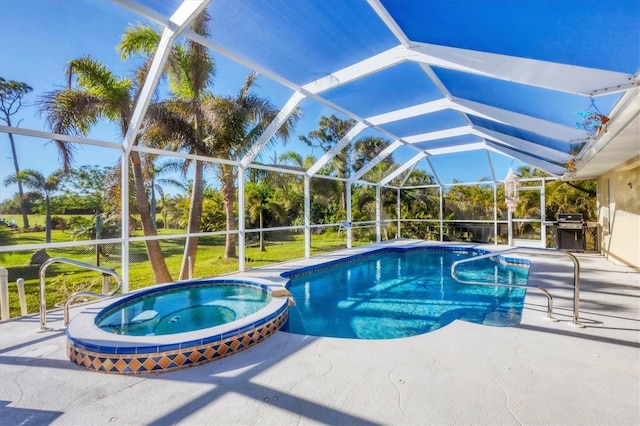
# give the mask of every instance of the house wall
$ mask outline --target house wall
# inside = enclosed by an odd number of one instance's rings
[[[597,200],[598,220],[602,227],[602,235],[601,248],[603,255],[616,264],[640,267],[640,155],[632,160],[598,178],[598,195]]]

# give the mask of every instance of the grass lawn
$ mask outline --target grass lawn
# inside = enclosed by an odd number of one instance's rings
[[[29,214],[28,217],[30,227],[34,227],[37,225],[42,226],[46,225],[45,224],[46,215]],[[21,228],[23,227],[23,219],[21,214],[1,214],[0,218],[4,219],[8,222],[14,220],[17,225]]]
[[[20,311],[16,280],[22,277],[25,281],[25,290],[29,314],[38,312],[39,300],[39,265],[30,265],[35,250],[0,253],[0,265],[9,269],[9,293],[11,317],[20,316]],[[97,272],[84,270],[74,266],[62,264],[52,264],[46,271],[46,297],[48,309],[64,302],[68,296],[79,291],[101,292],[102,278]],[[304,258],[304,236],[300,234],[291,234],[279,241],[266,241],[266,250],[261,252],[256,242],[251,241],[245,249],[245,267],[249,269],[284,261]],[[238,259],[224,259],[225,236],[200,237],[193,274],[194,278],[203,277],[211,277],[238,271]],[[47,249],[48,256],[67,258],[95,265],[99,259],[101,267],[112,268],[121,273],[120,244],[103,245],[102,255],[97,259],[95,245],[89,245],[69,248]],[[143,242],[134,242],[129,245],[129,291],[154,284],[152,271]],[[167,265],[174,279],[177,280],[182,262],[184,238],[161,241],[161,245]],[[338,235],[334,232],[325,232],[323,235],[312,235],[312,254],[336,250],[345,247],[345,234]],[[21,245],[44,243],[44,232],[14,232],[11,244]],[[69,235],[55,229],[52,233],[52,242],[69,241]],[[176,234],[182,231],[160,229],[159,234]],[[357,241],[354,245],[369,244],[369,240]]]

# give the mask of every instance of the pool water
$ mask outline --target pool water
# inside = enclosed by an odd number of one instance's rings
[[[266,306],[271,299],[267,291],[259,287],[238,285],[210,284],[202,284],[192,286],[182,287],[151,293],[142,297],[135,297],[130,301],[116,305],[96,318],[96,326],[111,333],[135,336],[164,335],[193,331],[224,324],[248,316]]]
[[[294,297],[295,305],[290,307],[288,328],[282,330],[300,334],[365,339],[386,339],[412,336],[429,332],[442,327],[457,319],[493,325],[511,325],[519,323],[525,294],[525,289],[491,286],[480,286],[457,283],[450,275],[450,267],[454,261],[473,256],[473,251],[459,251],[409,250],[405,251],[379,252],[356,260],[293,276],[287,287]],[[487,259],[460,266],[457,271],[461,279],[473,281],[526,284],[528,273],[527,266],[506,265]]]

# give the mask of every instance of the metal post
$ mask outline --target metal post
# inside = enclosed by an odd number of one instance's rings
[[[99,210],[100,209],[96,210],[95,221],[95,239],[98,240],[101,238],[102,222],[101,214]],[[95,247],[96,247],[96,266],[100,266],[100,245],[98,242]]]
[[[103,273],[102,276],[102,294],[106,294],[109,293],[109,275]]]
[[[397,232],[396,237],[397,239],[401,239],[401,190],[399,187],[397,190]]]
[[[376,242],[380,243],[381,239],[381,189],[380,185],[376,185],[376,190]]]
[[[310,222],[310,177],[305,175],[304,178],[304,238],[305,258],[310,258],[311,254],[311,245]]]
[[[497,186],[495,181],[493,185],[494,193],[494,245],[498,245],[498,224],[497,220],[498,220],[497,199]]]
[[[545,212],[546,208],[546,192],[545,190],[546,182],[545,178],[542,178],[541,191],[540,189],[541,217],[541,248],[547,248],[546,227],[545,223],[546,221],[546,216]]]
[[[510,167],[508,173],[504,180],[505,192],[505,197],[508,213],[508,245],[513,247],[513,213],[518,202],[518,193],[519,179],[511,167]]]
[[[441,243],[443,241],[444,233],[444,228],[443,230],[444,225],[443,216],[443,188],[441,184],[439,187],[439,202],[440,204],[439,209],[440,229],[440,239]]]
[[[574,289],[573,312],[573,316],[571,325],[576,327],[583,328],[585,326],[579,323],[579,302],[580,284],[580,280],[579,276],[580,272],[580,266],[579,261],[576,256],[570,253],[565,251],[560,251],[570,257],[574,264],[574,283],[573,285]]]
[[[513,246],[513,214],[512,210],[509,208],[507,209],[508,213],[508,246]]]
[[[240,273],[245,271],[245,215],[245,208],[244,173],[245,169],[241,164],[238,168],[238,235],[239,269]]]
[[[129,290],[129,205],[129,181],[128,177],[129,171],[129,161],[130,153],[125,151],[121,158],[121,214],[121,236],[122,240],[121,247],[121,262],[122,268],[121,272],[122,280],[122,292],[126,294]]]
[[[352,205],[351,201],[352,191],[351,183],[347,182],[346,192],[347,191],[346,198],[347,196],[346,203],[346,220],[350,225],[352,218]],[[351,226],[346,226],[347,244],[347,248],[350,249],[352,248],[352,239],[353,235]]]
[[[16,282],[17,286],[21,312],[21,316],[25,316],[28,315],[28,311],[26,299],[24,283],[24,279],[23,278],[19,278]]]
[[[5,267],[0,267],[0,309],[1,313],[0,320],[7,320],[10,318],[9,309],[8,280],[8,271]]]

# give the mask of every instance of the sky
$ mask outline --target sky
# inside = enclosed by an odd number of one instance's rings
[[[27,83],[34,89],[25,99],[26,103],[16,116],[12,117],[13,124],[23,128],[48,131],[44,119],[40,117],[35,104],[44,93],[62,88],[65,84],[64,71],[69,60],[88,55],[103,63],[118,75],[123,76],[135,68],[136,62],[121,60],[115,49],[124,30],[132,23],[143,22],[141,17],[105,0],[2,0],[0,16],[0,77]],[[437,157],[431,160],[442,182],[449,183],[456,179],[462,183],[492,178],[487,153]],[[60,166],[54,145],[40,139],[16,135],[17,155],[21,169],[37,169],[47,176]],[[305,135],[316,128],[321,115],[340,114],[314,101],[306,100],[302,103],[303,117],[296,129],[296,133],[286,145],[277,145],[264,155],[264,161],[291,150],[306,155],[321,156],[321,152],[311,150],[298,140],[297,135]],[[237,92],[249,70],[239,64],[213,53],[217,71],[213,92],[219,95],[229,95]],[[111,166],[118,160],[118,151],[79,145],[74,156],[74,166],[88,165]],[[291,95],[292,91],[262,76],[256,91],[260,96],[268,97],[275,106],[282,107]],[[8,136],[0,133],[0,179],[4,179],[14,171]],[[121,143],[119,132],[113,125],[103,122],[94,128],[88,137]],[[502,179],[510,166],[516,168],[523,164],[507,157],[491,153],[491,162],[496,171],[495,179]],[[417,153],[407,148],[394,153],[395,160],[402,163]],[[0,201],[10,197],[16,192],[16,187],[0,185]],[[167,87],[161,84],[159,92],[162,96],[167,94]],[[418,166],[430,172],[425,161]]]
[[[26,83],[34,89],[25,99],[25,104],[11,119],[13,125],[21,128],[48,131],[44,118],[40,116],[36,104],[42,94],[65,87],[64,71],[69,60],[87,55],[97,59],[118,75],[125,76],[136,66],[134,61],[123,62],[117,53],[115,48],[123,31],[132,23],[145,22],[138,16],[109,2],[101,0],[2,0],[0,19],[2,34],[0,38],[0,77]],[[60,165],[56,148],[48,141],[14,134],[20,169],[36,169],[47,175],[56,170]],[[238,91],[250,70],[220,55],[214,55],[217,72],[212,90],[219,95],[232,95]],[[74,154],[74,166],[89,165],[111,166],[117,162],[118,152],[114,150],[79,145]],[[282,107],[291,95],[291,91],[261,75],[256,92],[261,96],[268,97],[275,106]],[[8,135],[3,133],[0,137],[0,178],[3,182],[7,176],[15,171],[13,163]],[[88,137],[106,141],[121,142],[118,129],[108,123],[99,123]],[[309,118],[331,112],[329,108],[307,102],[308,119],[297,127],[299,134],[305,134],[314,129],[317,121],[312,122]],[[18,190],[15,185],[5,186],[0,184],[0,201],[9,198]],[[286,145],[275,148],[277,156],[290,149],[291,140]],[[159,93],[168,93],[167,86],[161,83]],[[309,154],[320,156],[318,152],[307,150]],[[298,142],[296,150],[301,148]]]

